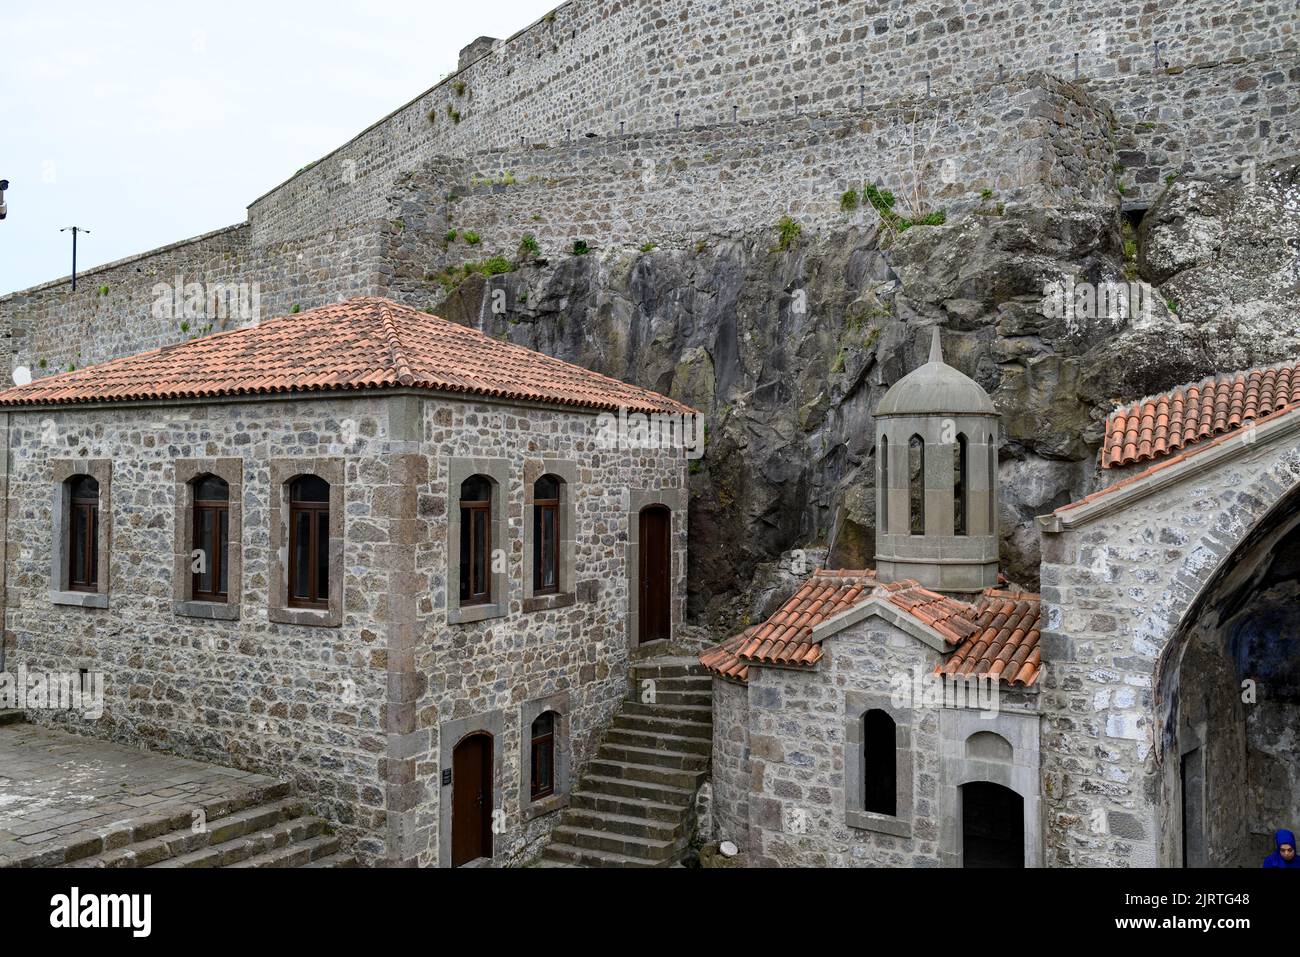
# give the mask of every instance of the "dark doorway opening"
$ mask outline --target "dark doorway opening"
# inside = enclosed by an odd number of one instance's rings
[[[452,855],[452,867],[460,867],[480,859],[492,858],[492,806],[493,738],[487,734],[474,734],[460,742],[456,747],[453,756]]]
[[[1183,857],[1184,867],[1198,868],[1206,866],[1205,854],[1203,793],[1204,789],[1203,749],[1197,748],[1183,756],[1181,764],[1182,815],[1183,825]]]
[[[639,543],[639,631],[638,640],[640,644],[669,639],[671,635],[671,511],[661,505],[644,509],[640,514]]]
[[[965,868],[1024,868],[1024,804],[1022,796],[1003,786],[987,782],[974,782],[961,787],[963,826],[963,863]]]

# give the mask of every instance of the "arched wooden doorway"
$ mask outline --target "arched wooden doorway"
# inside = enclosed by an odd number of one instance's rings
[[[1021,795],[1004,786],[988,782],[972,782],[961,786],[963,866],[967,868],[1021,868],[1025,866],[1024,845],[1024,801]]]
[[[670,639],[671,633],[671,510],[662,506],[651,506],[641,511],[639,518],[639,627],[638,640],[640,644]]]
[[[452,839],[452,867],[460,867],[480,859],[492,857],[493,738],[490,734],[476,733],[465,738],[456,747],[453,754]]]

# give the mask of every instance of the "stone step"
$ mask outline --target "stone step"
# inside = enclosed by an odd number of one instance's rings
[[[357,868],[358,864],[355,857],[342,851],[331,855],[314,860],[302,866],[306,868]]]
[[[666,821],[571,806],[567,811],[562,825],[589,830],[597,830],[612,834],[658,841],[676,842],[685,835],[685,816],[679,813],[674,821]]]
[[[275,869],[304,867],[317,860],[332,856],[339,852],[341,843],[337,835],[324,834],[269,851],[231,865],[235,868],[271,868]]]
[[[26,719],[24,711],[11,709],[9,710],[0,710],[0,726],[14,725],[25,723]]]
[[[583,777],[582,786],[585,791],[598,793],[615,797],[647,800],[662,804],[669,804],[686,809],[693,799],[694,793],[691,789],[636,780],[603,776],[589,772]]]
[[[614,760],[607,760],[599,756],[589,763],[589,770],[592,775],[608,778],[672,787],[687,791],[693,791],[703,771],[694,772]]]
[[[635,698],[641,698],[649,688],[649,683],[653,681],[653,686],[656,690],[687,691],[712,693],[712,682],[709,678],[689,676],[656,677],[637,674],[632,676],[632,685]]]
[[[664,866],[664,862],[657,862],[641,858],[577,847],[561,843],[551,843],[542,853],[543,862],[556,862],[567,865],[595,868],[648,868]]]
[[[597,757],[601,760],[665,768],[671,770],[695,772],[706,770],[709,762],[708,756],[697,753],[679,752],[653,747],[641,747],[612,742],[606,742],[600,746]]]
[[[629,673],[636,678],[703,678],[712,681],[712,675],[699,663],[698,659],[681,658],[677,659],[653,659],[642,662],[636,662],[629,665]]]
[[[660,701],[652,705],[644,704],[639,701],[627,701],[622,706],[624,714],[632,716],[645,716],[654,718],[696,722],[712,726],[712,705],[686,705]]]
[[[211,868],[230,867],[263,854],[324,835],[327,830],[326,822],[316,817],[298,817],[276,823],[262,830],[233,838],[153,865],[162,868]]]
[[[631,858],[638,858],[653,862],[666,861],[672,857],[676,849],[674,841],[627,836],[604,831],[564,825],[560,825],[553,830],[553,839],[563,844],[582,849],[617,854]]]
[[[74,860],[69,866],[83,868],[128,868],[153,866],[269,827],[277,823],[303,814],[303,803],[297,798],[286,798],[267,804],[254,803],[207,822],[206,830],[195,832],[192,827],[193,819],[189,811],[166,819],[170,827],[166,832],[134,841],[114,849]],[[139,830],[142,836],[153,829]]]
[[[687,808],[685,804],[653,800],[646,797],[630,797],[590,790],[578,790],[571,795],[570,810],[590,811],[664,823],[674,823],[680,820]]]
[[[703,756],[706,761],[711,752],[712,738],[702,736],[690,737],[659,733],[650,729],[615,727],[606,732],[604,739],[605,744],[627,746],[645,749],[664,751]]]
[[[671,690],[658,687],[655,691],[653,701],[647,701],[639,689],[630,699],[636,703],[647,704],[651,706],[671,706],[682,705],[711,707],[712,696],[710,691],[683,691]]]
[[[649,734],[698,739],[711,742],[712,736],[712,723],[643,714],[621,713],[615,718],[613,728],[631,730]]]

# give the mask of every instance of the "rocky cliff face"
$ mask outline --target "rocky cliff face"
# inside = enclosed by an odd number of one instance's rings
[[[1135,236],[1116,207],[1071,210],[988,207],[941,227],[916,227],[896,236],[863,221],[779,247],[776,233],[719,236],[699,247],[526,262],[512,273],[467,281],[435,306],[441,315],[576,363],[665,392],[708,414],[708,455],[692,473],[691,612],[723,628],[743,623],[772,588],[765,576],[742,598],[755,573],[792,549],[828,548],[832,567],[870,567],[875,526],[873,410],[889,386],[926,359],[931,326],[942,326],[947,360],[986,387],[1003,415],[1002,488],[1003,566],[1013,582],[1037,585],[1038,535],[1033,519],[1094,489],[1103,420],[1114,404],[1296,348],[1266,331],[1295,325],[1295,171],[1260,173],[1280,185],[1242,200],[1240,184],[1176,183]],[[1045,293],[1055,283],[1124,283],[1143,275],[1161,285],[1135,312],[1053,308]],[[1231,330],[1210,338],[1202,331],[1215,316],[1231,316]]]

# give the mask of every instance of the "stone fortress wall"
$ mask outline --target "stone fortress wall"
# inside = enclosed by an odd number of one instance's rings
[[[400,231],[418,226],[428,231],[431,247],[422,251],[420,262],[454,264],[492,252],[514,253],[524,232],[536,236],[545,254],[565,254],[579,238],[597,249],[685,243],[709,234],[771,229],[784,214],[814,229],[875,215],[861,198],[856,218],[840,206],[843,193],[875,183],[896,193],[899,213],[911,213],[979,207],[983,189],[996,201],[1055,205],[1108,202],[1115,193],[1110,114],[1065,82],[1040,74],[989,86],[943,103],[899,103],[866,116],[856,111],[595,139],[569,147],[502,150],[456,163],[436,159],[402,182],[394,203]],[[450,229],[478,233],[481,249],[441,248]],[[920,181],[921,209],[913,209],[914,186]]]
[[[927,94],[942,101],[1005,77],[1041,70],[1089,81],[1111,103],[1149,102],[1152,109],[1132,116],[1134,146],[1197,149],[1203,137],[1188,122],[1220,115],[1215,69],[1269,63],[1289,51],[1295,69],[1297,11],[1294,2],[1099,2],[905,0],[813,3],[795,11],[783,0],[664,0],[653,5],[609,0],[574,0],[505,42],[251,205],[250,218],[258,242],[300,233],[322,222],[345,222],[383,216],[387,191],[401,172],[434,155],[473,156],[487,151],[607,136],[855,109],[869,115],[883,102]],[[1236,142],[1237,161],[1266,158],[1278,136],[1259,131]],[[1283,97],[1260,93],[1256,101],[1280,106]],[[1147,199],[1161,188],[1158,179],[1142,185]],[[1190,93],[1196,105],[1177,109]]]
[[[1300,64],[1294,3],[1154,4],[1047,3],[825,2],[795,14],[777,0],[668,0],[654,5],[584,0],[566,4],[508,41],[471,44],[460,71],[251,205],[248,222],[84,273],[75,295],[63,280],[0,298],[5,360],[38,376],[171,344],[230,325],[222,321],[156,318],[154,287],[161,281],[258,283],[264,318],[354,295],[390,295],[427,309],[438,269],[515,250],[524,232],[538,236],[546,254],[564,253],[579,238],[596,249],[694,241],[702,234],[770,226],[789,214],[807,231],[846,224],[838,202],[843,191],[873,180],[904,196],[919,169],[938,208],[978,207],[981,189],[993,190],[992,203],[1114,202],[1118,186],[1128,204],[1148,203],[1176,171],[1240,173],[1249,164],[1299,152]],[[479,232],[481,245],[443,244],[449,229]],[[1158,40],[1162,67],[1153,71]]]

